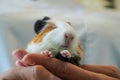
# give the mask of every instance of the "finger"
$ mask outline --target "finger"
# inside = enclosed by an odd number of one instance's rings
[[[101,73],[112,77],[119,78],[120,80],[120,69],[119,71],[116,67],[112,66],[107,66],[97,65],[93,65],[83,64],[85,65],[81,65],[80,67],[86,70],[92,71],[97,73]]]
[[[39,65],[39,66],[25,67],[16,67],[3,74],[0,79],[1,80],[61,80],[61,79],[55,76],[48,71],[43,67]]]
[[[33,69],[34,73],[35,76],[36,74],[36,79],[34,80],[40,80],[38,79],[43,80],[62,80],[51,73],[43,67],[38,65],[39,66],[35,66]]]
[[[14,51],[13,51],[12,55],[16,58],[20,60],[28,53],[23,49],[18,49]]]
[[[57,76],[65,80],[117,80],[117,79],[110,77],[107,76],[102,74],[97,74],[93,72],[85,70],[72,64],[65,62],[59,60],[54,58],[51,58],[47,56],[39,54],[29,54],[25,56],[24,55],[23,61],[27,64],[43,65],[46,69],[53,73]]]
[[[17,60],[16,62],[16,66],[18,66],[25,67],[26,65],[27,64],[23,64],[25,63],[20,60]]]
[[[29,66],[34,66],[34,64],[27,64],[21,60],[17,60],[16,62],[16,66],[26,67]]]

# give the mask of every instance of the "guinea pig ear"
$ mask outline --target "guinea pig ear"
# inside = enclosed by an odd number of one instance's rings
[[[34,26],[34,30],[37,35],[44,27],[44,26],[48,23],[41,20],[37,20]]]
[[[51,18],[46,16],[41,20],[44,21],[49,20]]]
[[[36,21],[34,27],[35,33],[38,34],[44,27],[47,23],[46,21],[50,19],[49,17],[45,16],[43,19],[39,20]]]

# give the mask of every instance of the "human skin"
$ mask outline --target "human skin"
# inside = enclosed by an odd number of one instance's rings
[[[61,80],[61,79],[57,77],[43,67],[39,65],[35,65],[37,66],[23,67],[17,67],[19,66],[15,67],[14,67],[9,70],[5,72],[0,75],[0,80]]]
[[[27,66],[31,66],[34,67],[36,65],[43,66],[43,69],[47,69],[47,71],[50,71],[52,75],[54,74],[59,79],[61,78],[63,80],[120,80],[120,72],[117,68],[113,66],[97,65],[93,65],[85,64],[78,66],[76,66],[70,63],[66,62],[64,62],[60,60],[53,58],[48,57],[48,56],[36,53],[32,54],[28,54],[25,50],[21,49],[19,49],[14,52],[14,55],[18,60],[16,64],[19,66],[25,67],[26,68],[30,68]],[[5,75],[4,77],[6,77]],[[34,80],[36,80],[35,78]]]

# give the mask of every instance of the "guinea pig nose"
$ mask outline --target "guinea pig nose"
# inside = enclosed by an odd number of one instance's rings
[[[67,34],[64,35],[65,39],[64,47],[69,47],[71,43],[74,38],[72,34],[65,33]]]

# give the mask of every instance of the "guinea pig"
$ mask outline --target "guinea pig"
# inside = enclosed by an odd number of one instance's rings
[[[83,51],[82,50],[80,46],[80,45],[76,32],[70,23],[68,22],[63,21],[55,19],[52,19],[48,17],[44,17],[43,19],[39,20],[37,20],[34,26],[34,28],[36,35],[33,40],[29,43],[26,50],[29,52],[33,53],[37,53],[44,54],[50,57],[54,57],[63,61],[69,62],[73,64],[78,65],[80,64],[80,60],[82,56]]]

